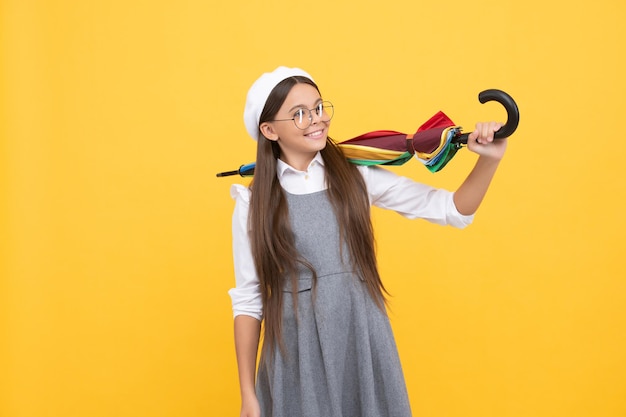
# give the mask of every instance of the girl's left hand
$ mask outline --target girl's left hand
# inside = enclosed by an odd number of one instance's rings
[[[504,125],[502,123],[494,122],[486,122],[484,123],[477,123],[475,129],[468,137],[467,146],[469,150],[477,154],[491,159],[500,160],[502,159],[506,149],[507,143],[507,138],[494,140],[494,133]]]

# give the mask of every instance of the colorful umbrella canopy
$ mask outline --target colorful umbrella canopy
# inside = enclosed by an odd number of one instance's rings
[[[420,127],[415,134],[408,134],[392,131],[373,131],[338,144],[350,162],[360,165],[401,165],[415,156],[421,162],[432,172],[440,171],[462,145],[453,142],[454,138],[460,135],[460,127],[456,126],[441,110]]]
[[[384,130],[369,132],[354,138],[338,143],[348,160],[352,163],[359,165],[402,165],[414,157],[419,160],[430,172],[438,172],[453,158],[456,153],[467,141],[468,134],[461,133],[461,127],[454,124],[441,110],[419,127],[417,131],[413,134]],[[497,101],[505,107],[508,119],[506,124],[495,133],[494,137],[498,139],[510,136],[517,128],[519,121],[519,111],[516,103],[508,94],[500,90],[493,89],[484,91],[479,94],[479,102]],[[254,163],[243,165],[237,170],[218,173],[218,177],[234,175],[250,176],[254,174]]]

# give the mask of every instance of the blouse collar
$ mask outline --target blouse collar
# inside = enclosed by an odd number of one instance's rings
[[[288,173],[299,173],[304,172],[294,168],[290,165],[278,158],[277,163],[277,175],[280,180],[283,177]],[[318,151],[315,156],[312,160],[307,168],[307,171],[312,167],[316,165],[324,166],[324,161],[322,157],[320,152]]]

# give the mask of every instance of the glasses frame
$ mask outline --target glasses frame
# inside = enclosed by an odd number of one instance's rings
[[[296,121],[296,117],[285,119],[277,119],[271,120],[271,122],[284,121],[293,121],[295,127],[301,130],[305,130],[311,126],[313,122],[313,111],[316,111],[319,105],[312,109],[303,108],[305,107],[299,109],[307,112],[308,117],[305,118],[310,122],[304,127],[299,127]],[[334,105],[329,101],[323,101],[319,103],[322,107],[323,111],[327,108],[333,109],[328,120],[323,120],[323,116],[318,116],[322,122],[328,122],[333,119],[334,113]]]

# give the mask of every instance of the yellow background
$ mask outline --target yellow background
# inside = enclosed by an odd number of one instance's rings
[[[382,273],[391,294],[392,317],[415,416],[547,417],[626,416],[626,292],[624,264],[624,156],[626,3],[620,0],[585,2],[511,1],[292,1],[5,0],[0,3],[0,185],[0,327],[0,416],[14,417],[238,416],[239,401],[228,290],[234,283],[230,242],[230,185],[241,178],[215,178],[215,174],[254,160],[255,143],[246,136],[241,115],[247,89],[257,76],[280,65],[301,66],[311,73],[337,109],[331,134],[341,140],[375,129],[412,131],[439,109],[469,130],[476,121],[505,118],[498,104],[480,104],[475,97],[484,88],[501,88],[518,101],[522,121],[475,223],[462,232],[376,210],[374,214]],[[463,149],[444,171],[433,175],[414,161],[394,170],[417,180],[454,190],[475,162],[475,156]]]

